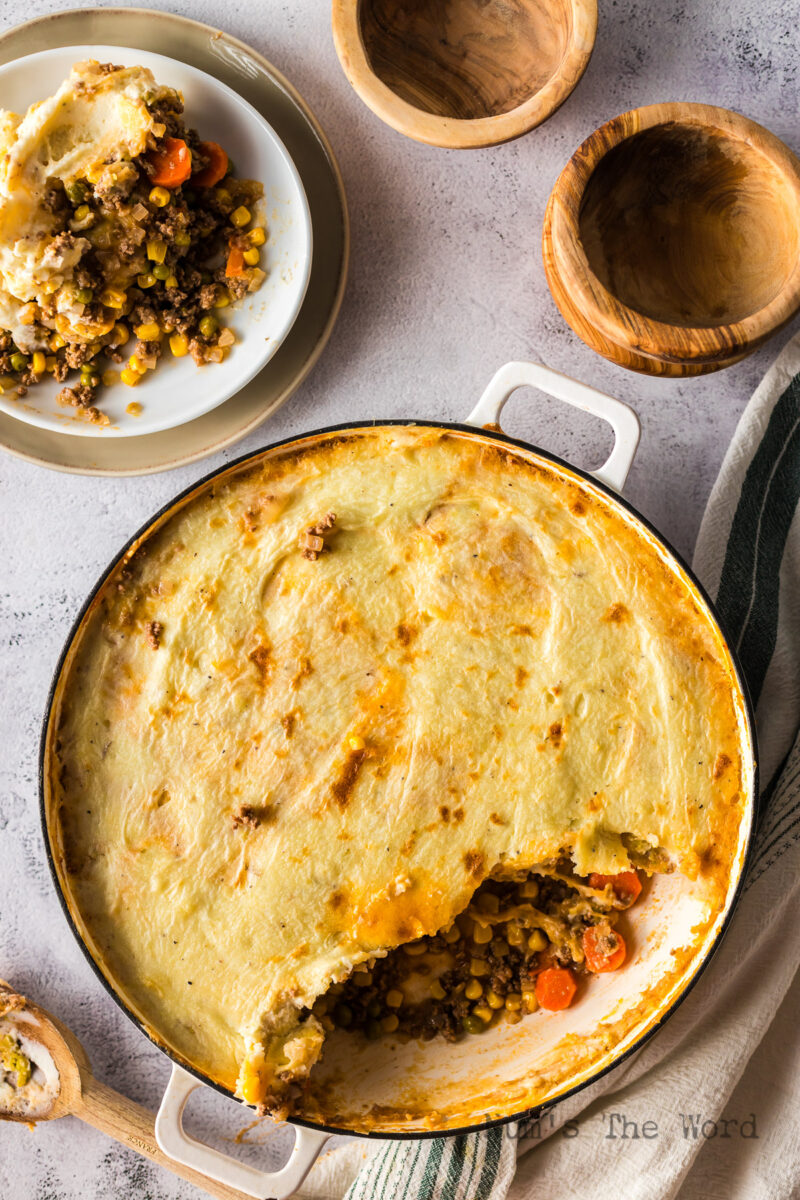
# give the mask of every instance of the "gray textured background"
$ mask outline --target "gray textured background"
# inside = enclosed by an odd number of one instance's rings
[[[463,419],[495,368],[511,358],[536,358],[633,404],[643,421],[643,441],[625,493],[683,553],[690,555],[704,505],[738,416],[790,329],[758,354],[720,374],[681,383],[641,378],[600,360],[570,332],[549,297],[540,260],[540,230],[547,196],[565,160],[592,128],[626,108],[667,99],[697,100],[733,107],[762,122],[800,152],[797,34],[800,0],[601,0],[597,47],[585,77],[570,100],[545,126],[512,145],[481,151],[451,152],[420,146],[391,131],[361,105],[341,74],[329,33],[329,5],[321,0],[174,0],[165,8],[217,24],[251,43],[287,75],[316,110],[343,168],[353,224],[352,272],[342,312],[328,348],[309,379],[275,418],[234,450],[191,467],[144,479],[102,480],[55,474],[2,455],[0,464],[0,974],[60,1016],[84,1042],[99,1078],[154,1108],[169,1072],[166,1061],[124,1018],[98,984],[66,928],[50,882],[39,834],[35,773],[39,727],[52,669],[74,615],[103,565],[144,519],[178,491],[226,458],[312,426],[361,417],[406,415]],[[199,1194],[70,1118],[37,1129],[0,1125],[0,1196],[5,1200],[84,1200],[86,1196],[185,1200]],[[609,439],[598,423],[525,390],[506,409],[508,429],[587,467],[600,464]],[[1,26],[64,7],[43,0],[0,0]],[[238,1127],[228,1104],[213,1096],[197,1112],[198,1129],[219,1121],[229,1133]]]

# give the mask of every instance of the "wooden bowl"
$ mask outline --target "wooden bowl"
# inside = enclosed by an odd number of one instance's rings
[[[602,125],[577,150],[556,183],[546,209],[543,237],[544,266],[551,292],[564,317],[582,339],[601,354],[623,366],[652,374],[674,376],[707,373],[740,360],[771,336],[800,310],[800,161],[768,130],[730,110],[697,104],[671,103],[637,108]]]
[[[498,144],[520,136],[547,119],[571,93],[586,68],[595,41],[598,0],[333,0],[332,20],[335,46],[346,76],[361,99],[387,124],[417,141],[448,148],[472,148]]]

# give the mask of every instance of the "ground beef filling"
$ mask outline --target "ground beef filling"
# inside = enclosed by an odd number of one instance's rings
[[[580,879],[572,875],[568,864],[562,861],[546,874],[533,873],[516,881],[488,881],[477,891],[469,907],[449,929],[408,944],[379,959],[360,965],[346,981],[334,985],[312,1008],[326,1029],[342,1028],[362,1033],[371,1038],[397,1033],[427,1040],[439,1035],[452,1042],[487,1029],[500,1020],[515,1024],[538,1008],[567,1007],[588,971],[616,969],[624,955],[624,938],[615,928],[621,912],[638,897],[638,876],[632,871],[613,879],[628,880],[628,891],[602,876]],[[544,987],[556,981],[562,990]],[[588,964],[584,946],[591,946]]]
[[[236,339],[224,323],[224,308],[260,286],[266,274],[254,260],[266,236],[261,228],[247,229],[264,191],[260,183],[235,178],[230,162],[227,173],[215,186],[193,186],[193,179],[209,164],[197,133],[185,127],[178,95],[151,107],[165,134],[111,184],[104,176],[96,184],[82,178],[66,188],[55,178],[46,196],[46,205],[64,227],[52,238],[54,252],[73,246],[77,237],[87,242],[74,274],[72,286],[85,318],[115,322],[111,332],[92,342],[67,341],[47,324],[56,311],[39,310],[32,328],[39,353],[21,351],[7,331],[0,331],[0,388],[24,396],[29,387],[50,376],[67,384],[57,395],[59,404],[75,408],[87,419],[101,425],[109,421],[96,404],[103,387],[128,379],[113,367],[130,358],[128,372],[146,373],[167,347],[178,356],[189,354],[198,365],[222,361]],[[192,175],[183,185],[167,189],[154,186],[148,154],[159,150],[165,137],[182,138],[192,151]],[[236,276],[225,273],[231,248],[248,253]],[[134,343],[137,327],[158,326],[158,339]],[[119,278],[130,281],[120,290]]]

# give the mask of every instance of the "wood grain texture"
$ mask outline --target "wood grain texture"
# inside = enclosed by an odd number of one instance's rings
[[[390,126],[417,140],[444,147],[465,148],[492,145],[520,136],[549,117],[571,92],[586,68],[594,43],[597,19],[597,0],[333,0],[333,30],[336,49],[348,79],[365,103]]]
[[[790,320],[800,308],[800,163],[787,147],[764,128],[726,109],[676,102],[634,110],[604,124],[581,145],[559,177],[546,207],[543,236],[544,268],[553,297],[568,323],[589,346],[618,364],[654,375],[680,376],[707,373],[741,360]]]
[[[93,1077],[87,1055],[77,1038],[57,1018],[28,1000],[23,1012],[31,1015],[38,1023],[29,1026],[22,1017],[21,1027],[29,1039],[43,1045],[51,1054],[59,1074],[60,1090],[52,1108],[36,1120],[51,1120],[66,1115],[73,1115],[176,1175],[190,1182],[218,1200],[250,1200],[245,1193],[217,1182],[171,1159],[159,1149],[155,1134],[155,1114],[104,1084]],[[0,1119],[28,1123],[30,1118],[16,1117],[0,1111]]]

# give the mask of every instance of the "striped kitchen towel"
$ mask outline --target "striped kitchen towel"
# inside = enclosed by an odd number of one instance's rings
[[[743,895],[727,937],[708,970],[662,1031],[631,1059],[589,1089],[558,1105],[541,1121],[466,1136],[372,1146],[354,1142],[327,1157],[339,1160],[336,1190],[323,1162],[311,1173],[303,1195],[341,1199],[345,1181],[358,1171],[345,1200],[537,1200],[541,1197],[580,1200],[623,1195],[628,1200],[778,1200],[800,1197],[800,1038],[796,1018],[800,998],[800,812],[800,344],[800,336],[785,348],[744,412],[708,504],[695,553],[694,568],[716,601],[724,631],[739,653],[756,708],[762,789],[759,833]]]

